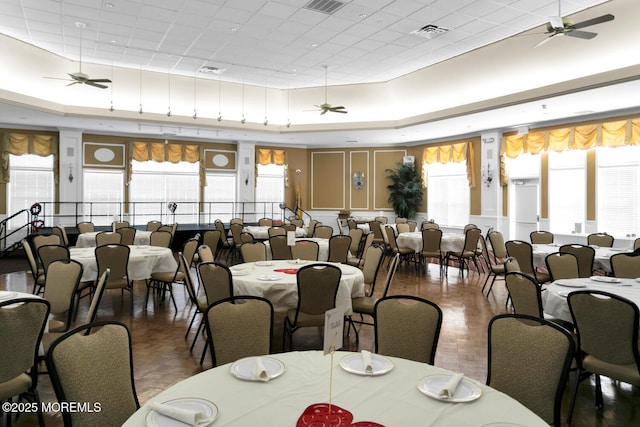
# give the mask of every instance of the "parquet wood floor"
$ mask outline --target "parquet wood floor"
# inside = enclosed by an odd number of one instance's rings
[[[507,311],[505,304],[506,295],[503,282],[498,281],[489,297],[484,297],[480,291],[485,275],[472,272],[461,275],[458,269],[450,268],[447,276],[442,276],[437,265],[430,265],[426,273],[416,275],[413,268],[403,265],[398,270],[389,294],[408,294],[420,296],[435,302],[442,308],[444,315],[443,323],[434,365],[464,373],[468,376],[485,382],[487,369],[487,324],[493,316]],[[211,367],[210,358],[206,359],[203,367],[198,363],[204,343],[199,339],[193,352],[188,351],[195,327],[186,341],[184,335],[194,307],[185,304],[186,291],[177,285],[174,292],[179,310],[175,312],[171,304],[161,304],[154,300],[144,307],[145,287],[144,282],[135,282],[134,305],[132,314],[128,296],[122,297],[119,291],[107,291],[98,313],[98,320],[116,319],[125,323],[131,330],[133,344],[135,383],[141,404],[174,383]],[[603,378],[605,398],[604,409],[596,409],[594,401],[594,382],[582,382],[572,426],[640,426],[640,389]],[[0,289],[31,292],[32,277],[22,272],[0,275]],[[320,330],[306,328],[294,334],[294,350],[322,347]],[[373,349],[373,327],[360,326],[360,345],[356,345],[353,335],[344,341],[344,350]],[[55,399],[47,375],[40,375],[39,387],[41,399],[50,401]],[[282,314],[276,314],[273,342],[273,352],[281,352]],[[46,426],[57,427],[63,425],[59,414],[46,414]],[[16,426],[37,426],[35,417],[21,416]],[[78,319],[82,319],[88,304],[85,298],[81,304]],[[567,410],[569,399],[566,391],[563,406],[563,415]],[[385,279],[383,274],[378,277],[380,283]]]

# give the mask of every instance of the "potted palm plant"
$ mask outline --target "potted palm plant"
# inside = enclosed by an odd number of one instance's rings
[[[420,177],[413,164],[409,163],[405,164],[398,162],[397,169],[386,169],[387,177],[392,183],[386,187],[390,192],[388,202],[392,205],[395,212],[398,217],[409,218],[413,218],[420,207],[423,200],[422,182]]]

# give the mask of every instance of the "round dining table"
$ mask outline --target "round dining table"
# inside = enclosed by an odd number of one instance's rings
[[[150,401],[168,405],[182,405],[202,399],[215,415],[211,427],[236,426],[286,427],[307,426],[313,410],[306,409],[318,403],[326,409],[328,402],[350,413],[353,423],[371,422],[385,427],[516,426],[540,427],[549,425],[514,399],[473,379],[464,376],[450,399],[439,398],[439,392],[455,373],[430,365],[398,358],[371,355],[374,369],[371,374],[364,373],[361,353],[337,351],[332,357],[320,351],[305,351],[274,354],[260,357],[260,363],[269,374],[269,381],[257,381],[252,366],[256,364],[256,358],[242,359],[233,363],[213,368],[181,381],[152,398],[126,421],[125,427],[153,427],[185,424],[169,424],[172,420],[161,417],[149,408]],[[307,415],[298,423],[303,411]]]
[[[100,232],[86,232],[78,235],[75,247],[82,248],[96,247],[96,235]],[[134,245],[150,245],[150,239],[151,231],[141,230],[137,230],[134,239]]]
[[[593,270],[602,270],[608,273],[611,273],[611,268],[610,257],[618,253],[627,252],[632,252],[633,248],[620,248],[602,247],[594,245],[591,245],[595,251],[593,265]],[[548,255],[559,251],[562,244],[554,243],[550,244],[532,244],[533,261],[534,267],[539,267],[546,268],[545,260]]]
[[[267,298],[273,305],[275,311],[284,311],[296,308],[298,300],[297,283],[297,270],[304,266],[317,263],[311,261],[295,260],[275,260],[273,261],[261,261],[234,265],[231,269],[233,281],[234,295],[251,295]],[[318,264],[327,264],[339,267],[342,273],[336,297],[336,307],[343,309],[346,316],[352,314],[352,308],[351,297],[364,297],[364,275],[360,269],[346,264],[324,262]]]
[[[608,276],[593,276],[590,278],[578,278],[557,280],[548,285],[541,294],[544,312],[553,317],[571,323],[573,322],[567,300],[569,293],[580,290],[595,290],[608,292],[626,298],[630,300],[640,307],[640,279],[615,278]]]
[[[409,248],[414,250],[414,252],[421,252],[423,244],[421,231],[417,231],[415,232],[401,233],[396,236],[396,241],[399,248]],[[452,251],[463,251],[465,240],[465,235],[460,233],[442,233],[441,250],[444,253]]]

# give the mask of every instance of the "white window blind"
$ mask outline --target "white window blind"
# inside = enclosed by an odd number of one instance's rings
[[[559,153],[553,152],[548,153],[548,203],[549,228],[552,233],[570,233],[574,231],[585,229],[586,209],[586,150],[572,150]]]
[[[273,217],[273,208],[279,210],[278,204],[284,201],[284,173],[285,169],[284,165],[268,164],[270,165],[258,165],[257,171],[256,194],[256,212],[258,216]]]
[[[228,173],[206,173],[207,184],[204,190],[205,212],[207,216],[207,221],[211,223],[216,219],[226,222],[230,221],[234,216],[234,204],[236,200],[236,175]]]
[[[638,194],[640,190],[640,147],[634,146],[626,146],[614,148],[598,148],[596,154],[597,170],[596,174],[597,186],[597,229],[619,237],[631,237],[638,234],[640,230],[640,198]]]
[[[129,187],[129,197],[132,204],[130,211],[135,210],[136,222],[145,223],[150,220],[159,220],[161,214],[165,214],[163,222],[198,223],[199,195],[200,191],[199,178],[199,163],[181,162],[177,163],[149,161],[145,162],[132,161],[132,177]],[[174,215],[167,209],[170,202],[174,202],[178,205]]]
[[[121,203],[123,202],[124,172],[119,170],[84,170],[83,177],[83,200],[85,203],[83,209],[85,221],[91,221],[96,225],[109,225],[121,212]]]
[[[7,187],[8,215],[11,215],[23,209],[28,209],[36,202],[45,202],[52,203],[54,199],[53,156],[42,157],[36,155],[26,154],[20,156],[10,155],[9,163],[10,165],[10,181]],[[9,222],[9,228],[13,229],[24,225],[26,216],[21,215]],[[52,218],[48,217],[39,219],[45,219],[45,226],[52,226]],[[48,211],[46,215],[53,215],[54,211]],[[47,206],[51,209],[52,205]]]
[[[428,185],[427,200],[427,208],[429,217],[434,219],[439,225],[461,227],[469,222],[470,203],[468,182],[465,162],[458,163],[449,163],[445,164],[435,163],[427,166]]]

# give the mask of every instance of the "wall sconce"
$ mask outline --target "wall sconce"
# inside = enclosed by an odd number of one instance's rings
[[[72,165],[70,162],[69,167],[69,172],[68,179],[70,183],[72,183],[74,178],[72,171]]]
[[[490,162],[488,165],[487,163],[486,169],[482,169],[482,182],[488,187],[490,187],[490,185],[493,179],[493,174]]]
[[[360,190],[363,187],[365,179],[365,174],[362,172],[355,172],[352,177],[353,183],[353,185],[356,190]]]

